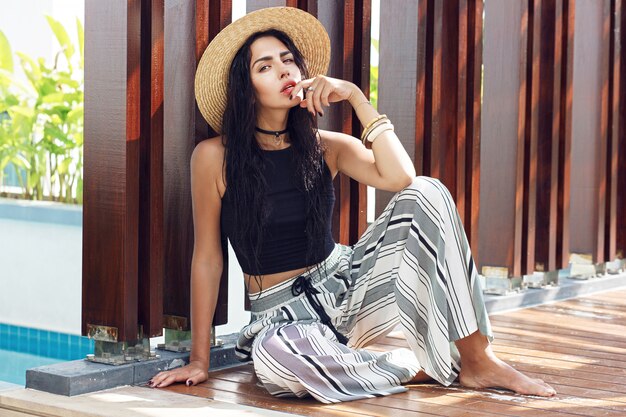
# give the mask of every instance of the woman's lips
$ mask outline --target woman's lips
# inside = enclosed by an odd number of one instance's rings
[[[294,86],[287,86],[283,91],[282,89],[281,94],[286,95],[290,95],[294,88]]]

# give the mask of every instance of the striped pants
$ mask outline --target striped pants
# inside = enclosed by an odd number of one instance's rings
[[[478,330],[492,340],[493,336],[468,242],[450,193],[440,181],[427,177],[416,177],[412,184],[395,195],[382,213],[353,247],[338,244],[327,259],[304,274],[250,296],[252,313],[251,321],[240,333],[236,350],[241,359],[253,359],[256,374],[268,391],[277,396],[312,396],[324,404],[392,394],[407,390],[402,384],[408,382],[421,370],[442,384],[448,385],[455,380],[460,369],[459,354],[453,342]],[[362,349],[399,326],[405,335],[411,349],[398,349],[383,354]],[[304,275],[310,287],[309,294],[293,290]],[[331,325],[324,324],[318,312],[321,305]],[[348,338],[346,344],[339,343],[337,335]]]

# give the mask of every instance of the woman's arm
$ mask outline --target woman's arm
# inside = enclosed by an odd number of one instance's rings
[[[344,173],[359,182],[381,189],[391,191],[398,191],[408,186],[416,175],[413,164],[394,131],[387,130],[380,134],[372,144],[372,149],[368,150],[358,139],[342,133],[325,131],[320,131],[321,136],[329,148],[337,170]],[[354,84],[346,81],[323,76],[319,76],[313,79],[305,80],[300,83],[302,89],[313,88],[300,104],[311,112],[323,115],[323,106],[327,106],[332,102],[348,100],[354,109],[362,125],[365,126],[380,115],[371,105],[361,90]],[[292,94],[295,95],[299,92],[294,88]]]
[[[223,150],[217,137],[200,143],[194,150],[191,160],[191,182],[194,236],[194,248],[191,267],[191,319],[192,343],[189,366],[159,373],[152,380],[154,386],[163,387],[175,382],[186,381],[190,386],[207,380],[210,354],[210,339],[211,327],[216,306],[223,265],[220,232],[221,197],[218,186],[221,176]]]

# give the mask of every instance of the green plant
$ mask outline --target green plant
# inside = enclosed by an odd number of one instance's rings
[[[82,203],[83,131],[83,108],[84,92],[83,69],[84,56],[83,41],[83,26],[77,18],[78,48],[73,45],[64,26],[50,16],[45,17],[61,48],[56,55],[52,66],[47,65],[43,57],[35,60],[26,54],[17,52],[21,67],[29,82],[25,83],[18,80],[14,72],[13,53],[6,37],[0,30],[0,186],[2,183],[2,174],[7,166],[12,165],[17,175],[24,199],[47,199],[71,203]],[[67,64],[67,69],[60,69],[59,60],[63,57]],[[73,58],[77,51],[79,55],[78,67],[73,66]]]
[[[371,65],[370,68],[370,95],[369,97],[373,107],[377,109],[378,89],[378,73],[379,67]],[[379,50],[379,40],[374,38],[371,39],[372,47],[378,52]]]

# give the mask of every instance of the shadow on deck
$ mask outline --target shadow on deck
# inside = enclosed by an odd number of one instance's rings
[[[517,369],[533,377],[544,379],[556,388],[558,395],[549,399],[517,395],[505,390],[470,390],[455,384],[450,387],[430,384],[411,385],[408,392],[390,396],[331,405],[323,405],[311,399],[277,399],[268,394],[255,377],[251,364],[210,373],[209,381],[192,387],[180,384],[160,389],[167,391],[306,416],[352,416],[367,415],[399,417],[418,414],[428,416],[570,416],[626,416],[626,288],[517,311],[491,315],[495,336],[494,349],[499,356]],[[400,332],[394,332],[370,349],[383,350],[407,345]]]

